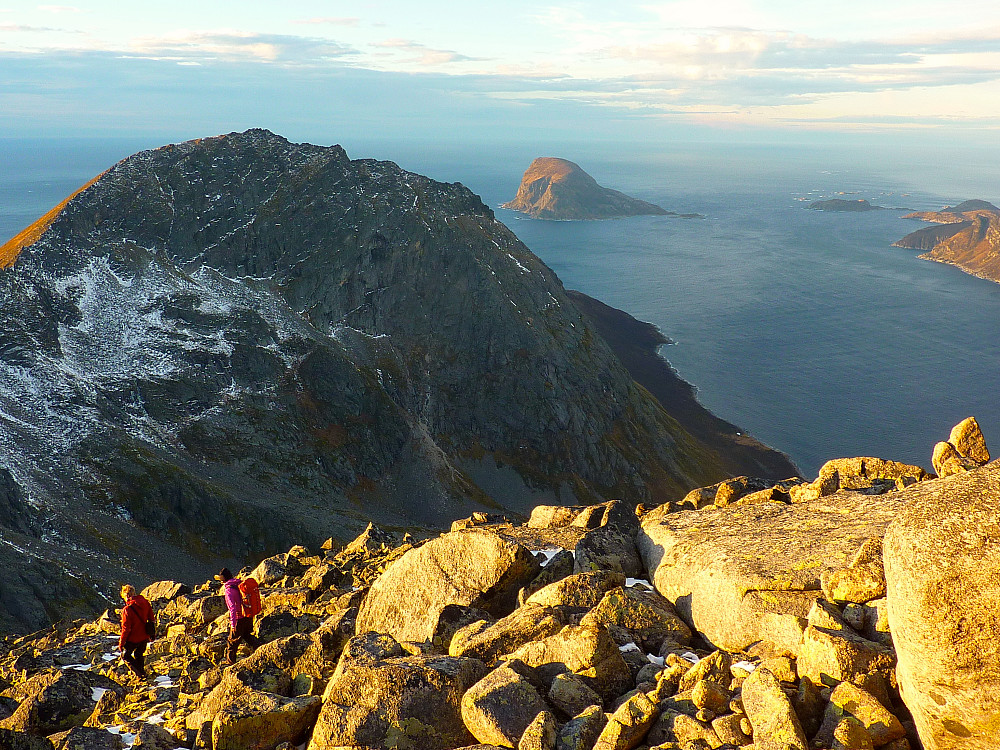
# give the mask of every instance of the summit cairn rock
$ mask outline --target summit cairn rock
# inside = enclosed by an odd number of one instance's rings
[[[360,609],[356,632],[376,631],[389,634],[400,640],[426,641],[433,638],[439,615],[446,605],[454,604],[477,607],[495,616],[507,615],[516,607],[518,590],[532,580],[540,570],[539,564],[528,549],[489,530],[471,529],[446,534],[406,553],[388,567],[375,582]]]
[[[908,490],[908,501],[888,530],[883,547],[887,583],[888,619],[898,659],[896,670],[902,696],[912,715],[925,750],[983,750],[996,747],[1000,729],[1000,586],[997,581],[1000,559],[1000,463],[996,462]]]

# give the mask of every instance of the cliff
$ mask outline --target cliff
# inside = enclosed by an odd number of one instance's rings
[[[675,215],[658,206],[601,186],[575,163],[555,157],[540,157],[535,159],[524,173],[515,198],[501,207],[525,213],[534,218],[553,220],[590,220],[618,218],[641,215]]]
[[[927,251],[920,258],[954,265],[973,275],[1000,282],[1000,209],[990,203],[981,200],[965,201],[954,207],[946,207],[938,212],[915,212],[903,217],[932,222],[939,225],[915,231],[896,242],[893,246]]]
[[[349,538],[371,520],[397,527],[433,529],[474,510],[499,509],[521,514],[540,502],[660,502],[731,473],[718,447],[697,439],[640,386],[551,272],[466,187],[432,181],[387,162],[349,159],[343,149],[291,143],[265,130],[252,130],[145,151],[121,161],[0,251],[12,264],[0,274],[0,462],[10,478],[0,511],[0,563],[13,572],[0,595],[0,628],[39,626],[53,619],[52,597],[70,612],[87,610],[125,574],[140,578],[202,574],[224,561],[329,537]]]

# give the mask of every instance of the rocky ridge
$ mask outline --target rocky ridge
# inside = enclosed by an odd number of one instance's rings
[[[939,225],[918,230],[897,241],[893,246],[928,251],[918,257],[957,266],[969,274],[994,281],[1000,282],[1000,209],[987,201],[979,200],[970,200],[953,207],[947,207],[937,212],[916,212],[908,214],[903,218],[919,219]]]
[[[596,506],[537,506],[524,526],[484,512],[456,522],[448,533],[423,541],[372,526],[342,549],[331,539],[314,555],[300,545],[240,573],[260,580],[265,607],[254,628],[264,644],[229,667],[221,664],[228,618],[216,585],[161,581],[143,591],[157,612],[159,637],[150,647],[150,681],[131,679],[111,649],[117,624],[113,613],[5,641],[0,660],[0,741],[17,748],[199,748],[432,750],[514,748],[521,750],[827,750],[995,748],[1000,707],[1000,595],[994,583],[1000,552],[996,510],[1000,497],[1000,463],[991,462],[981,431],[970,417],[934,449],[935,475],[915,466],[869,457],[832,460],[813,482],[768,483],[747,476],[697,490],[670,506],[632,510],[616,501]],[[729,530],[743,528],[742,547]]]
[[[369,520],[394,527],[438,529],[458,516],[489,509],[525,514],[538,503],[591,504],[616,496],[631,502],[657,502],[732,473],[720,453],[738,454],[748,446],[707,444],[694,437],[636,382],[551,272],[463,185],[436,182],[387,162],[350,159],[342,148],[295,144],[262,129],[141,151],[113,166],[8,244],[0,256],[0,426],[0,565],[13,572],[0,588],[0,632],[38,627],[63,612],[92,613],[124,569],[139,580],[201,575],[238,557],[356,535]],[[766,450],[757,444],[746,451],[755,463]]]
[[[501,207],[525,213],[533,218],[551,220],[592,220],[618,218],[643,215],[677,215],[658,206],[601,186],[578,165],[570,161],[554,157],[540,157],[533,160],[524,174],[514,199]]]

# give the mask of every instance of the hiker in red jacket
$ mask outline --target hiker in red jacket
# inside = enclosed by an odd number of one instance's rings
[[[132,585],[126,584],[121,587],[120,594],[125,603],[121,611],[121,631],[118,645],[123,659],[133,674],[143,680],[146,676],[144,657],[146,647],[151,637],[147,623],[155,622],[152,607],[146,599],[137,593]]]
[[[238,647],[241,642],[245,642],[253,650],[259,646],[259,640],[252,634],[253,622],[253,616],[245,616],[243,597],[240,590],[240,579],[234,577],[228,568],[224,568],[215,578],[223,583],[223,591],[230,619],[230,629],[227,642],[226,657],[226,663],[231,664],[235,662]]]

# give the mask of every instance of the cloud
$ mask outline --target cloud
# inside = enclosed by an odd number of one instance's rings
[[[0,32],[36,33],[59,31],[62,30],[48,27],[42,27],[19,24],[11,23],[0,23]]]
[[[161,37],[146,37],[132,40],[129,51],[132,55],[157,59],[196,61],[224,60],[293,65],[310,65],[327,63],[331,60],[347,58],[357,53],[353,48],[327,39],[290,35],[229,31],[193,32]]]
[[[60,5],[38,5],[37,9],[44,12],[55,13],[78,13],[82,12],[80,8],[74,6]]]
[[[371,43],[372,47],[399,52],[404,58],[405,62],[428,66],[440,65],[458,62],[479,61],[485,59],[467,56],[451,50],[434,49],[411,40],[399,39],[390,39],[379,42]]]

